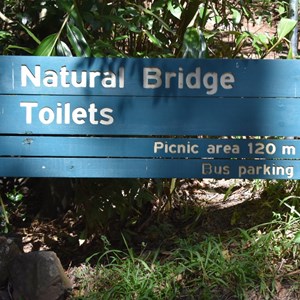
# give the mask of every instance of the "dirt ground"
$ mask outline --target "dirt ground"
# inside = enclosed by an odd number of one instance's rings
[[[205,234],[223,234],[237,228],[250,228],[254,226],[271,220],[274,205],[284,193],[289,193],[287,185],[269,182],[267,188],[263,181],[234,180],[196,179],[194,180],[180,180],[173,195],[175,200],[168,214],[168,222],[172,222],[177,231],[173,233],[181,236],[188,232],[196,231]],[[75,216],[71,209],[58,218],[52,220],[42,219],[35,219],[29,224],[15,227],[16,233],[22,236],[23,248],[24,252],[47,250],[51,250],[56,252],[69,276],[72,277],[74,269],[83,266],[85,259],[101,249],[102,245],[100,239],[93,238],[80,245],[78,235],[84,228],[81,220]],[[293,300],[300,299],[300,293],[294,291],[287,283],[286,287],[278,283],[278,291],[277,300]],[[151,240],[151,236],[147,230],[148,223],[154,221],[150,219],[139,228],[141,234],[148,244],[153,243],[154,249],[156,237]],[[263,300],[257,291],[253,290],[249,295],[249,300]]]

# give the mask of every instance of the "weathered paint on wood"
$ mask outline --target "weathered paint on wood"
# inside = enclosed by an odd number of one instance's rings
[[[250,139],[218,139],[196,138],[152,138],[108,137],[73,137],[51,136],[0,136],[0,156],[43,157],[71,157],[78,158],[83,157],[106,158],[150,158],[161,159],[166,158],[181,159],[218,158],[231,159],[229,158],[268,159],[300,159],[300,140]]]
[[[300,179],[300,161],[280,160],[231,160],[209,159],[149,159],[115,158],[33,158],[2,157],[0,160],[0,176],[19,177],[82,177],[99,178],[103,177],[110,178],[205,178],[245,178],[254,179],[258,178],[265,179]]]
[[[273,99],[265,98],[254,99],[250,98],[236,99],[232,98],[228,99],[218,98],[209,99],[205,98],[199,100],[192,98],[171,98],[129,97],[123,98],[113,97],[109,98],[101,97],[63,96],[0,96],[0,134],[51,134],[62,135],[66,134],[77,135],[201,135],[222,136],[226,135],[245,136],[300,136],[300,99],[288,98],[277,98]],[[98,111],[93,114],[89,113],[92,103]],[[107,110],[104,116],[99,115],[102,109]],[[77,112],[76,119],[73,115],[79,108],[81,116]],[[97,123],[92,125],[91,117],[95,119]],[[49,112],[53,115],[52,122]]]
[[[223,60],[179,59],[133,59],[2,56],[0,62],[0,176],[23,177],[130,177],[159,178],[175,177],[186,178],[231,178],[300,179],[300,140],[296,140],[300,134],[300,60]],[[257,137],[254,139],[238,139],[243,136]],[[275,140],[268,137],[282,137]],[[296,139],[285,139],[292,136]]]
[[[158,96],[179,97],[208,97],[207,90],[203,84],[203,77],[209,73],[215,73],[218,79],[218,91],[209,97],[300,97],[300,61],[296,60],[252,60],[208,59],[167,59],[109,58],[85,58],[61,57],[5,56],[0,56],[0,94],[28,94],[75,95],[126,96],[147,96],[154,97]],[[28,82],[27,86],[21,86],[21,66],[27,66],[32,72],[36,66],[40,66],[41,75],[48,71],[54,71],[59,75],[60,71],[78,72],[78,82],[80,82],[82,72],[101,72],[102,76],[96,77],[95,87],[76,88],[72,86],[65,88],[60,84],[56,87],[36,87]],[[155,89],[143,89],[143,78],[144,68],[158,68],[162,73],[162,85]],[[120,68],[124,68],[124,87],[120,88],[118,84],[116,88],[104,88],[101,84],[104,72],[112,71],[118,76]],[[200,88],[187,88],[185,81],[187,74],[195,72],[196,67],[200,67]],[[231,73],[235,79],[232,89],[224,89],[220,87],[219,79],[223,73]],[[170,81],[170,88],[163,88],[166,84],[165,76],[167,72],[175,74]],[[183,88],[178,88],[178,73],[183,73]],[[70,79],[70,75],[65,78]],[[208,81],[213,80],[208,77]]]

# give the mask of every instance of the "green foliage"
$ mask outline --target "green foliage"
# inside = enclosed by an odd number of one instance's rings
[[[1,232],[7,233],[9,229],[9,221],[8,214],[7,210],[5,206],[2,198],[0,194],[1,215],[1,224],[0,229],[1,227]]]
[[[7,233],[11,230],[10,217],[13,211],[17,210],[16,209],[24,199],[24,195],[22,193],[20,189],[21,185],[17,182],[14,186],[5,193],[5,197],[0,194],[0,233]],[[1,192],[3,192],[4,188],[2,186]]]
[[[146,219],[151,212],[153,196],[147,189],[147,181],[132,179],[81,179],[76,182],[75,192],[76,198],[77,213],[84,218],[86,226],[84,236],[86,237],[99,232],[109,234],[117,238],[122,230],[127,237],[135,234],[129,230],[135,227]]]
[[[105,253],[98,254],[98,263],[96,268],[91,268],[87,260],[85,267],[75,274],[81,284],[80,294],[76,299],[192,299],[196,298],[207,299],[218,299],[220,295],[231,299],[247,299],[253,294],[262,299],[273,299],[276,292],[276,288],[288,280],[297,283],[299,264],[297,260],[299,253],[299,244],[300,214],[292,205],[299,200],[299,197],[287,197],[281,202],[290,208],[285,214],[275,213],[271,222],[248,229],[242,229],[238,232],[223,237],[211,235],[203,236],[197,233],[192,233],[189,237],[174,239],[171,251],[164,251],[164,243],[155,251],[147,251],[146,244],[138,253],[129,247],[124,238],[125,250],[113,250],[108,242]]]
[[[205,58],[207,55],[207,47],[205,39],[203,34],[199,28],[188,28],[185,33],[184,35],[183,46],[183,57],[186,58]]]
[[[288,19],[288,3],[284,1],[239,1],[235,0],[215,1],[207,1],[151,0],[138,3],[131,1],[75,1],[67,0],[57,1],[49,0],[33,4],[28,0],[5,0],[2,9],[4,22],[0,29],[0,46],[4,54],[19,54],[28,53],[38,55],[61,55],[92,56],[99,57],[103,56],[122,57],[229,57],[255,57],[262,58],[267,56],[271,53],[278,53],[287,52],[289,46],[286,38],[295,25],[294,21]],[[253,25],[261,26],[260,31],[247,29]],[[277,34],[266,33],[277,25]]]
[[[90,57],[91,55],[91,50],[87,42],[82,33],[76,26],[71,24],[67,24],[67,36],[71,45],[72,45],[72,49],[74,49],[75,55],[81,57]]]

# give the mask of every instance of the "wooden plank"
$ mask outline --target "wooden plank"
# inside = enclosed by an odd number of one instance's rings
[[[246,158],[285,159],[300,159],[300,140],[249,139],[214,139],[180,138],[145,138],[113,137],[76,137],[42,136],[0,136],[0,156],[61,157],[91,157],[156,158]]]
[[[300,61],[296,60],[241,60],[219,59],[176,59],[98,58],[50,57],[17,56],[0,56],[0,94],[39,94],[76,95],[135,96],[202,97],[212,96],[221,97],[300,97]],[[82,80],[86,76],[87,84],[81,84]],[[145,87],[145,81],[149,83],[150,88]],[[150,68],[155,72],[147,75]],[[232,75],[235,82],[229,83]],[[75,87],[72,83],[72,75],[74,77]],[[158,77],[157,70],[161,73]],[[199,74],[196,72],[199,67]],[[32,75],[30,78],[29,71]],[[161,80],[161,84],[157,81]]]
[[[0,98],[0,133],[7,134],[52,134],[61,135],[65,134],[82,135],[205,135],[218,136],[222,135],[241,136],[300,136],[300,100],[292,98],[277,98],[273,99],[265,98],[256,99],[246,98],[238,100],[233,98],[204,98],[200,99],[188,98],[169,98],[129,97],[125,98],[115,97],[50,96],[2,96]]]
[[[199,178],[300,179],[299,140],[258,140],[196,139],[195,136],[300,136],[300,61],[282,60],[212,60],[190,59],[133,59],[0,56],[0,135],[0,176],[25,177],[92,177]],[[164,138],[155,136],[169,136]]]
[[[282,160],[224,160],[204,159],[200,160],[188,159],[155,159],[89,158],[2,158],[0,160],[0,176],[13,177],[67,177],[74,178],[78,177],[83,178],[158,178],[227,178],[250,179],[300,179],[300,160]]]

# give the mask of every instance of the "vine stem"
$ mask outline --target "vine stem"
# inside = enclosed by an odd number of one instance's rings
[[[0,201],[1,207],[4,217],[6,224],[9,224],[9,222],[7,214],[3,201],[1,194],[0,196]]]

